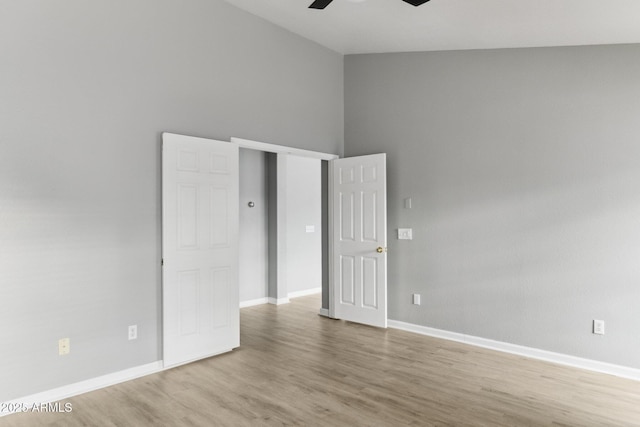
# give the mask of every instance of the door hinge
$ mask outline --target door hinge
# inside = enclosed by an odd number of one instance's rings
[[[162,257],[161,262],[161,266],[165,265],[164,264],[164,260]]]

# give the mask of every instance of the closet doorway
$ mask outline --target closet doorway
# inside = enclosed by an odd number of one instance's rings
[[[328,273],[327,179],[328,159],[336,156],[304,151],[287,148],[287,152],[279,151],[279,146],[232,138],[240,147],[239,161],[240,189],[239,280],[240,308],[264,303],[285,304],[292,298],[308,295],[322,293],[324,297],[324,307],[328,307]],[[319,303],[319,311],[325,315],[328,310],[322,310]]]

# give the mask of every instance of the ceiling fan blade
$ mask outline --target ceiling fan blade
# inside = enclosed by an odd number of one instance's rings
[[[414,6],[419,6],[429,1],[430,0],[402,0]]]
[[[315,0],[309,7],[309,8],[318,9],[323,9],[329,5],[333,0]]]

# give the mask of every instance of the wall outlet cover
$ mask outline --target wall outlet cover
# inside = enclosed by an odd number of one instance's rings
[[[59,355],[61,356],[66,355],[70,353],[70,339],[68,338],[63,338],[59,340]]]
[[[412,229],[410,228],[399,228],[398,231],[398,239],[401,240],[412,240]]]
[[[130,325],[128,328],[128,338],[129,340],[133,340],[137,339],[137,325]]]

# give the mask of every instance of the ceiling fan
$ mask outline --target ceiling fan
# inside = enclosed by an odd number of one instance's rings
[[[327,7],[333,0],[315,0],[309,7],[309,8],[318,9],[323,9]],[[429,1],[430,0],[402,0],[414,6],[419,6]]]

